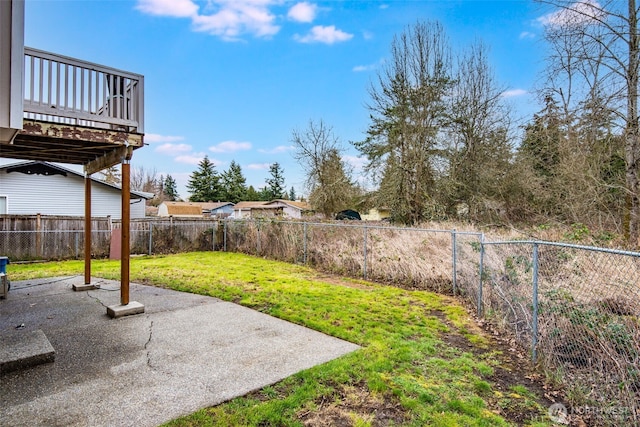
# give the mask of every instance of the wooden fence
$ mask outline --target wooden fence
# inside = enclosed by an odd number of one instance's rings
[[[0,256],[7,256],[13,261],[35,260],[79,259],[83,257],[84,239],[84,217],[32,215],[0,215]],[[222,234],[218,230],[218,222],[210,219],[193,219],[149,217],[130,221],[131,254],[164,254],[190,251],[215,250],[222,246]],[[97,258],[109,257],[110,252],[111,236],[113,229],[120,228],[120,221],[103,218],[92,218],[92,257]]]

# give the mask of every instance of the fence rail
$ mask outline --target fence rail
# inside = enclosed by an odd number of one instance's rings
[[[146,221],[131,222],[132,253],[151,254],[201,250],[219,250],[241,252],[284,261],[309,265],[324,271],[372,280],[412,289],[423,289],[454,294],[530,351],[531,358],[570,389],[575,403],[600,409],[582,416],[589,425],[640,425],[640,253],[552,242],[532,241],[487,241],[482,233],[380,226],[363,223],[320,223],[266,220],[182,221]],[[76,257],[81,256],[76,248],[82,247],[81,236],[67,231],[56,235],[57,243],[40,251],[40,255],[56,253],[58,259],[71,248]],[[24,231],[0,231],[0,256],[12,246],[11,240],[23,236],[33,239],[33,232]],[[28,239],[26,247],[41,247],[45,238],[38,243]],[[96,248],[94,254],[105,252]]]
[[[140,133],[144,133],[144,76],[31,48],[25,48],[25,73],[24,104],[25,118],[101,128],[124,128]]]

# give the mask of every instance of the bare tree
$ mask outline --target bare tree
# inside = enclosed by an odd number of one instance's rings
[[[592,96],[597,95],[600,100],[607,99],[606,108],[616,113],[623,134],[625,159],[625,183],[629,210],[625,220],[629,243],[634,246],[638,246],[640,234],[640,126],[638,119],[638,66],[640,62],[640,52],[638,28],[638,19],[639,11],[634,0],[623,2],[612,0],[603,4],[590,0],[538,0],[542,3],[554,7],[555,11],[543,17],[547,32],[547,38],[556,48],[562,45],[571,49],[555,50],[557,54],[555,64],[562,66],[565,71],[564,87],[571,83],[568,89],[571,95],[576,76],[581,76],[584,81],[592,83],[589,87]],[[570,97],[563,100],[565,105],[570,106]]]
[[[314,209],[329,217],[340,211],[349,207],[353,202],[353,197],[355,193],[355,187],[352,181],[348,167],[341,157],[342,147],[339,140],[335,135],[332,128],[321,120],[317,123],[310,121],[307,128],[303,131],[293,130],[291,140],[296,148],[294,157],[302,167],[306,174],[306,186],[310,193],[309,201]]]
[[[478,213],[487,202],[498,198],[506,170],[509,166],[511,155],[511,148],[509,140],[510,112],[501,94],[507,89],[498,84],[487,58],[487,48],[482,42],[477,42],[456,59],[455,82],[450,98],[449,115],[450,119],[447,128],[450,155],[448,179],[451,188],[445,192],[450,209],[456,204],[462,202],[469,206],[471,213]]]

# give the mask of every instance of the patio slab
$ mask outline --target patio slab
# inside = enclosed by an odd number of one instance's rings
[[[0,379],[0,426],[64,425],[69,426],[93,426],[118,425],[155,426],[205,407],[211,406],[272,384],[300,371],[331,360],[358,349],[358,346],[241,306],[213,298],[131,283],[130,296],[144,305],[145,313],[114,319],[106,315],[106,307],[119,304],[119,282],[97,279],[91,280],[99,289],[74,293],[72,286],[83,282],[82,276],[61,278],[14,282],[8,298],[0,301],[0,348],[10,345],[5,337],[42,331],[55,351],[55,362],[4,373]]]

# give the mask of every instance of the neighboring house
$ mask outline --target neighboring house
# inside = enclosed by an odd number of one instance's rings
[[[277,199],[269,202],[259,201],[250,201],[240,202],[234,205],[232,218],[236,219],[268,217],[281,217],[286,218],[301,219],[304,213],[311,211],[309,205],[303,202],[296,202]]]
[[[85,189],[84,174],[53,163],[37,161],[27,161],[12,164],[0,165],[0,214],[23,215],[32,215],[36,214],[70,216],[84,216],[85,210]],[[121,187],[92,178],[91,193],[91,203],[92,217],[104,217],[109,216],[113,219],[121,219]],[[145,201],[155,196],[150,193],[130,191],[130,212],[131,218],[145,218]]]
[[[390,208],[373,208],[368,211],[368,213],[361,215],[362,220],[371,221],[380,221],[385,219],[390,218],[391,215]]]
[[[234,211],[234,204],[230,202],[210,202],[208,203],[201,203],[203,215],[207,217],[226,218],[232,215]]]
[[[230,202],[178,202],[164,201],[158,207],[158,216],[167,217],[167,216],[182,217],[213,217],[222,218],[230,216],[233,212],[233,208],[234,204]]]
[[[311,212],[311,207],[306,202],[302,202],[278,199],[268,202],[267,201],[267,206],[277,206],[283,208],[283,213],[284,217],[296,219],[301,219],[306,214]]]
[[[180,202],[164,201],[158,207],[158,216],[163,217],[167,217],[171,216],[176,217],[184,217],[201,218],[203,217],[201,204],[194,202]]]
[[[264,217],[274,217],[282,214],[282,207],[272,206],[270,207],[266,206],[267,202],[261,201],[241,201],[234,205],[232,218],[236,219],[240,219]]]

